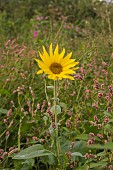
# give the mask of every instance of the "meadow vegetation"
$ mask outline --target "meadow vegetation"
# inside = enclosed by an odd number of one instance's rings
[[[17,0],[0,1],[0,73],[1,77],[0,82],[0,169],[9,170],[69,170],[73,169],[80,170],[113,170],[113,16],[113,4],[90,0],[38,0]],[[55,99],[53,95],[54,85],[53,80],[48,79],[46,75],[37,75],[36,73],[39,69],[34,58],[39,59],[38,51],[42,51],[43,44],[48,51],[51,42],[54,49],[58,43],[61,52],[64,47],[66,50],[66,54],[72,52],[72,57],[79,61],[79,68],[73,76],[74,80],[65,79],[57,81],[57,95]],[[58,129],[58,134],[56,139],[55,131],[56,127],[54,117],[54,101],[56,104],[56,109]]]

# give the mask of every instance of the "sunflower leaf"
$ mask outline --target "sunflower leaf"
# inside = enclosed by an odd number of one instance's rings
[[[51,112],[55,114],[56,111],[57,114],[61,113],[61,107],[58,105],[57,104],[55,108],[54,105],[51,109]]]

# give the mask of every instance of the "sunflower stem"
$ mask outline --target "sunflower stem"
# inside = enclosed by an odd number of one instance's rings
[[[60,157],[59,159],[60,153],[60,145],[58,137],[58,129],[57,116],[56,103],[57,91],[57,87],[55,79],[54,81],[54,109],[55,123],[56,128],[55,131],[55,142],[57,151],[58,165],[60,165]]]
[[[58,137],[58,131],[57,118],[56,105],[56,90],[57,92],[56,85],[56,81],[54,79],[54,112],[55,118],[56,132],[56,137]]]

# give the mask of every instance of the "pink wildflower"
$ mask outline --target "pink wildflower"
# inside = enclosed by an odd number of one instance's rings
[[[99,92],[98,94],[98,98],[100,98],[105,94],[103,92]]]
[[[7,119],[4,119],[4,123],[7,123]]]
[[[97,125],[99,130],[100,129],[102,128],[102,125],[100,124]]]
[[[34,30],[34,35],[33,33],[35,39],[36,37],[37,39],[37,32],[38,31]]]
[[[113,170],[113,165],[109,165],[109,169],[112,170]]]
[[[111,56],[113,60],[113,51],[111,55]]]
[[[85,76],[85,69],[82,67],[81,66],[80,70],[83,76]]]
[[[102,62],[102,65],[106,67],[109,65],[105,62]]]
[[[109,118],[107,117],[103,119],[105,120],[103,122],[105,125],[108,121],[109,123]]]
[[[35,141],[38,141],[38,138],[35,136],[34,136],[31,138]]]
[[[40,104],[38,102],[37,107],[37,109],[40,110]]]
[[[95,136],[94,133],[90,132],[89,134],[91,139],[92,138]]]
[[[97,134],[97,138],[98,136],[101,140],[103,137],[103,135],[101,134]]]
[[[12,109],[9,109],[7,115],[7,116],[9,119],[12,112]]]
[[[94,120],[97,124],[98,123],[98,119],[96,115],[94,115]]]

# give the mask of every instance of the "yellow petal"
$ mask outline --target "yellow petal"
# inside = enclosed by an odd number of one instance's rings
[[[61,64],[63,67],[76,61],[74,60],[76,59],[69,59],[68,61],[63,64],[62,63],[63,59],[61,62]]]
[[[35,59],[36,62],[38,62],[38,59]]]
[[[44,53],[43,55],[39,52],[40,57],[42,60],[46,65],[50,66],[51,63],[49,57],[47,57]]]
[[[63,78],[58,76],[59,80],[63,80],[61,79]]]
[[[52,74],[52,72],[51,71],[44,68],[43,69],[44,73],[47,74]]]
[[[59,54],[57,62],[60,63],[63,58],[65,53],[65,49],[63,48],[62,52]]]
[[[43,51],[44,55],[48,57],[49,60],[49,55],[46,50],[44,46],[43,47]]]
[[[80,68],[78,67],[74,67],[76,68],[72,68],[72,70],[76,70]]]
[[[42,74],[43,72],[44,71],[40,70],[36,73],[38,74]]]
[[[60,73],[60,75],[67,74],[74,74],[76,72],[71,69],[67,69],[69,70],[65,70]]]
[[[68,62],[71,56],[72,56],[72,52],[70,53],[64,58],[63,59],[62,61],[61,61],[63,65],[67,62]]]
[[[72,76],[66,75],[59,76],[61,75],[57,76],[60,78],[58,79],[67,78],[71,80],[75,80],[74,79]]]
[[[79,63],[75,62],[74,63],[68,64],[68,65],[63,67],[63,70],[66,70],[72,67],[73,67]]]
[[[53,63],[57,62],[58,54],[59,56],[58,51],[58,44],[55,49],[54,54],[52,50],[52,53],[50,54],[51,60],[52,64]],[[52,47],[51,46],[51,48],[52,48]]]
[[[35,59],[38,63],[39,67],[44,68],[42,67],[49,68],[45,63],[37,59]]]
[[[58,50],[58,43],[55,49],[54,54],[56,57],[59,55]]]
[[[52,74],[51,70],[49,68],[46,64],[41,61],[37,59],[35,59],[38,63],[38,65],[42,70],[45,74]]]
[[[49,80],[50,79],[57,80],[57,79],[56,75],[52,74],[50,75],[48,75]]]
[[[50,59],[53,59],[53,54],[52,43],[50,45],[49,51],[50,55]]]
[[[54,52],[53,58],[54,62],[57,62],[59,54],[58,50],[59,52],[58,47],[58,43],[57,45]]]
[[[67,78],[71,80],[75,80],[74,77],[67,75]]]

